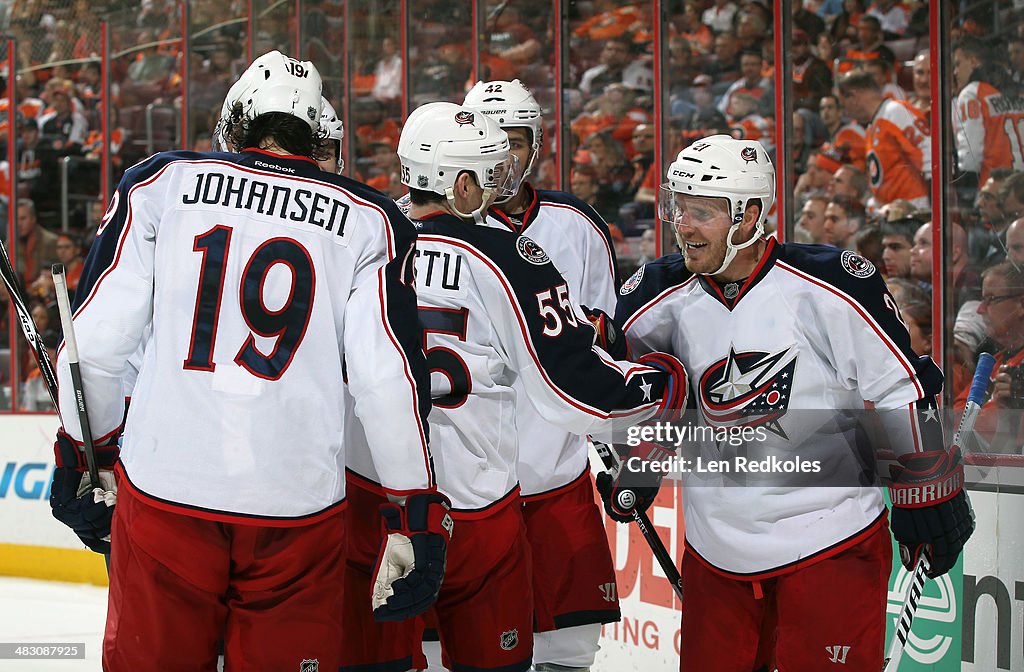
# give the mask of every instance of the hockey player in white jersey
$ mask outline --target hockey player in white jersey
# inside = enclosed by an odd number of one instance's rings
[[[843,413],[857,411],[870,401],[877,410],[900,462],[892,486],[892,529],[908,569],[925,546],[931,546],[933,577],[949,571],[973,529],[973,517],[962,484],[962,465],[945,450],[933,395],[941,388],[941,374],[931,359],[914,355],[897,307],[873,265],[855,253],[817,245],[780,244],[763,236],[763,221],[775,194],[774,168],[759,143],[719,135],[695,142],[671,163],[658,205],[661,219],[673,225],[681,252],[644,265],[621,289],[617,317],[635,354],[662,349],[678,356],[691,373],[700,421],[719,428],[737,420],[769,428],[766,443],[782,451],[797,451],[796,432],[839,457],[847,450],[849,434],[841,431]],[[880,488],[850,481],[830,487],[693,487],[686,489],[681,670],[748,671],[765,662],[780,670],[833,670],[827,647],[841,646],[850,669],[881,669],[885,629],[884,615],[891,558],[886,509]],[[800,425],[813,412],[830,414],[815,433]],[[771,660],[757,660],[758,648],[771,651]],[[609,513],[622,520],[629,517],[608,504]],[[607,489],[612,502],[621,483]]]
[[[526,235],[482,224],[490,203],[516,192],[518,174],[506,133],[485,116],[450,103],[432,103],[415,110],[404,127],[398,149],[404,183],[411,189],[410,215],[418,229],[415,277],[434,407],[429,418],[439,490],[450,497],[458,530],[449,548],[448,569],[434,612],[448,668],[521,672],[531,668],[533,611],[528,543],[521,512],[517,454],[519,441],[514,407],[532,402],[546,419],[578,434],[602,433],[632,425],[654,414],[671,414],[684,404],[685,373],[674,358],[652,352],[639,363],[617,361],[595,346],[595,333],[543,248]],[[387,630],[367,623],[346,647],[344,670],[402,669],[401,664],[422,666],[418,631]],[[360,476],[373,479],[366,471],[379,464],[360,464]],[[518,395],[512,384],[521,377],[526,394]]]
[[[337,670],[340,656],[346,454],[342,383],[344,360],[356,415],[366,421],[367,448],[380,464],[379,479],[393,500],[381,510],[387,538],[381,549],[379,586],[372,603],[378,619],[411,618],[431,605],[443,578],[447,543],[452,527],[446,498],[438,493],[428,443],[429,383],[410,274],[416,232],[391,201],[357,182],[319,171],[314,159],[322,157],[320,77],[314,66],[272,51],[257,59],[229,92],[227,127],[220,129],[240,153],[161,153],[129,169],[119,186],[83,271],[74,320],[91,423],[105,467],[114,466],[119,488],[112,524],[111,581],[103,669],[214,669],[218,639],[225,642],[227,669],[295,669],[310,661]],[[84,467],[66,354],[57,360],[64,422],[55,447],[58,464],[51,501],[55,515],[86,539],[99,539],[112,523],[99,516],[106,504],[76,497]],[[119,456],[116,445],[124,406],[121,386],[139,347],[143,353]],[[371,605],[369,594],[353,598]]]
[[[516,425],[520,444],[519,471],[524,518],[532,556],[535,618],[534,669],[584,670],[594,664],[602,623],[620,620],[617,593],[606,588],[615,583],[614,568],[600,511],[595,502],[588,463],[586,438],[546,421],[531,404],[516,404]],[[543,138],[542,110],[530,91],[518,80],[478,82],[467,94],[462,106],[492,119],[508,134],[511,148],[523,170],[523,179],[516,194],[497,201],[486,222],[528,236],[542,247],[567,283],[572,295],[584,306],[613,316],[615,308],[616,259],[609,228],[600,215],[584,202],[567,192],[539,190],[526,181],[539,157]],[[528,394],[520,378],[513,387],[520,396]]]

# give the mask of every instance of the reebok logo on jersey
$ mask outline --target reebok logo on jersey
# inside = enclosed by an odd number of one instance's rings
[[[270,164],[258,160],[254,160],[254,165],[261,168],[265,168],[278,171],[283,172],[294,174],[296,171],[291,168]]]
[[[709,423],[714,426],[761,426],[783,438],[788,438],[779,421],[787,413],[798,352],[792,346],[775,353],[753,351],[737,352],[730,346],[728,356],[710,365],[699,380],[700,402]]]
[[[858,278],[865,278],[869,277],[875,273],[875,267],[870,261],[850,250],[844,250],[841,256],[840,262],[844,270],[851,275]]]
[[[824,647],[829,656],[830,662],[834,663],[845,664],[848,652],[851,648],[850,646],[838,645]]]
[[[520,236],[517,241],[517,249],[521,257],[531,264],[538,265],[542,265],[549,262],[549,258],[546,252],[533,240],[525,236]]]

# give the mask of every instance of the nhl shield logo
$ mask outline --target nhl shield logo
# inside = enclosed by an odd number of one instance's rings
[[[319,663],[318,659],[303,659],[300,664],[299,672],[318,672]]]
[[[317,119],[317,112],[315,108],[311,106],[307,106],[307,116],[311,122]]]
[[[740,156],[746,163],[752,162],[757,163],[758,161],[756,150],[754,147],[745,147],[740,151]]]
[[[475,118],[474,113],[465,111],[461,111],[456,114],[454,118],[456,122],[460,125],[473,125]]]
[[[845,250],[841,256],[841,264],[846,272],[855,277],[860,278],[865,278],[869,277],[875,273],[875,267],[870,261],[850,250]]]
[[[549,258],[545,251],[533,240],[525,236],[520,236],[517,241],[517,249],[521,257],[531,264],[538,265],[542,265],[548,262]]]
[[[501,634],[500,641],[500,648],[503,650],[509,651],[515,648],[519,642],[517,629],[511,629],[513,630],[506,631]]]

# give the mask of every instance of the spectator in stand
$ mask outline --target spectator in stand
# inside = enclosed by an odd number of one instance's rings
[[[763,59],[760,51],[746,50],[741,53],[740,58],[741,77],[734,82],[725,92],[718,103],[718,110],[728,117],[732,96],[738,93],[743,93],[753,96],[760,106],[767,106],[774,97],[774,90],[772,81],[762,75]]]
[[[572,122],[571,129],[580,142],[585,144],[594,133],[606,131],[631,151],[633,131],[638,124],[651,122],[650,114],[644,109],[636,104],[636,95],[633,90],[620,83],[607,85],[601,95],[588,102],[583,113]]]
[[[885,39],[899,39],[905,34],[909,24],[910,14],[906,6],[893,0],[877,0],[867,9],[867,14],[878,19]]]
[[[992,375],[992,393],[983,405],[976,422],[976,430],[990,445],[990,451],[1022,453],[1021,415],[1018,411],[1024,407],[1023,387],[1024,377],[1024,271],[1008,262],[1003,262],[983,272],[982,298],[976,311],[984,318],[987,336],[1000,347],[995,354],[996,362]],[[967,392],[965,388],[956,401],[956,407],[962,408],[966,401]]]
[[[843,50],[859,41],[858,28],[860,20],[865,11],[866,7],[864,0],[842,0],[843,9],[834,19],[830,28],[832,42]]]
[[[1007,228],[1006,235],[1006,260],[1020,268],[1024,269],[1024,219],[1017,219]]]
[[[918,52],[913,61],[912,70],[912,77],[913,91],[908,97],[908,101],[928,119],[930,119],[931,105],[931,72],[930,53],[927,48]]]
[[[42,269],[46,271],[56,258],[57,235],[41,226],[38,222],[35,203],[29,199],[22,198],[17,201],[17,234],[19,247],[17,257],[17,270],[24,284],[34,281]]]
[[[637,265],[640,266],[658,258],[656,251],[656,231],[653,226],[644,229],[640,237],[639,246],[639,255],[637,259]]]
[[[895,54],[885,44],[880,22],[877,17],[865,14],[861,16],[857,23],[857,42],[849,46],[843,53],[842,58],[849,63],[849,67],[853,67],[864,61],[880,59],[888,62],[890,66],[896,62]]]
[[[773,118],[762,116],[758,111],[760,106],[757,98],[745,92],[735,92],[731,95],[727,116],[735,138],[742,139],[757,140],[770,153],[774,153],[774,135],[775,127]]]
[[[1024,122],[1024,102],[1017,87],[1001,64],[994,62],[988,47],[981,39],[968,36],[955,43],[953,50],[953,64],[955,83],[959,90],[953,119],[956,136],[958,167],[961,172],[978,173],[978,184],[984,184],[992,170],[998,168],[1010,168],[1024,161],[1024,152],[1020,145],[1019,130]]]
[[[760,52],[769,34],[769,21],[766,8],[758,2],[748,2],[743,4],[737,16],[735,32],[741,51],[752,50]]]
[[[712,6],[705,10],[701,18],[702,23],[708,26],[716,33],[728,32],[733,29],[734,20],[738,9],[737,5],[731,0],[714,0]]]
[[[915,218],[907,218],[888,222],[881,226],[883,254],[882,252],[883,266],[880,270],[886,278],[909,278],[911,250],[914,244],[914,235],[921,222]]]
[[[875,78],[882,90],[883,96],[886,98],[896,100],[906,100],[907,96],[906,91],[893,80],[892,71],[892,65],[887,62],[883,59],[873,59],[862,62],[861,67],[871,73]]]
[[[632,58],[632,42],[630,38],[623,36],[609,39],[605,41],[599,56],[599,63],[583,73],[579,86],[580,90],[588,96],[596,95],[604,91],[606,86],[615,83],[624,83]]]
[[[863,224],[865,215],[863,207],[860,203],[848,198],[834,196],[828,203],[825,213],[825,235],[832,245],[841,249],[853,249],[853,239]]]
[[[41,157],[39,149],[40,133],[38,122],[31,118],[23,118],[19,125],[19,141],[16,148],[17,156],[17,178],[20,184],[30,193],[35,193],[42,173]]]
[[[795,98],[795,106],[805,108],[814,111],[818,110],[820,101],[822,97],[829,94],[832,88],[833,81],[831,72],[825,63],[811,53],[810,42],[807,33],[800,29],[794,29],[792,37],[793,77],[793,94]]]
[[[911,341],[911,349],[918,355],[930,355],[932,350],[932,310],[930,293],[918,285],[906,279],[900,278],[886,279],[886,284],[896,302],[900,312],[900,316],[907,328]]]
[[[812,195],[805,200],[796,227],[806,234],[809,243],[831,245],[831,239],[825,230],[825,213],[830,200],[823,195]]]
[[[687,0],[684,4],[682,14],[676,17],[674,28],[678,36],[686,40],[692,47],[703,55],[709,54],[713,46],[717,52],[718,41],[709,26],[701,20],[701,3],[697,0]],[[732,31],[730,30],[719,34],[727,34],[732,35]]]
[[[968,229],[968,249],[971,262],[981,268],[986,268],[1002,260],[1000,255],[1004,252],[1005,232],[1007,224],[1015,218],[1007,218],[1003,210],[1004,184],[1015,173],[1008,169],[995,169],[989,178],[980,188],[974,202],[977,218]],[[1015,185],[1019,190],[1022,185]]]
[[[377,99],[389,103],[397,100],[401,97],[402,71],[402,58],[398,51],[397,43],[394,37],[386,36],[380,42],[381,53],[374,70],[374,83],[372,91],[372,96]]]
[[[965,230],[958,223],[953,223],[950,256],[952,264],[949,270],[952,281],[952,291],[955,298],[955,304],[957,311],[968,301],[980,299],[981,278],[975,267],[971,265],[967,253],[967,236]],[[910,269],[912,278],[923,285],[932,286],[933,274],[932,246],[933,228],[932,222],[926,222],[920,226],[914,235],[914,244],[911,250]]]
[[[627,191],[634,171],[626,157],[623,145],[615,139],[609,131],[602,131],[591,135],[585,142],[585,148],[589,153],[592,160],[591,166],[594,170],[600,186],[601,191],[610,201],[619,200],[621,205],[628,197]],[[610,221],[615,221],[617,217],[612,217]]]
[[[696,117],[705,118],[712,113],[720,114],[717,109],[712,88],[713,84],[712,78],[706,74],[700,74],[694,78],[693,83],[687,92],[693,103],[682,97],[672,102],[671,113],[672,117],[682,119],[686,128],[693,128],[691,121]]]
[[[81,113],[73,111],[71,98],[67,90],[60,88],[52,90],[50,102],[54,111],[44,115],[40,120],[41,137],[40,142],[40,151],[44,153],[44,165],[47,159],[55,161],[57,157],[78,154],[87,137],[88,129],[88,121]]]
[[[76,96],[82,103],[85,111],[94,111],[101,101],[103,96],[101,78],[101,61],[92,60],[82,64],[78,72],[78,79],[76,87]]]
[[[374,98],[364,97],[357,101],[354,115],[357,120],[356,136],[357,156],[367,157],[372,155],[372,144],[377,143],[383,143],[388,145],[393,151],[397,151],[397,146],[401,130],[395,120],[386,116],[385,107],[383,102]]]
[[[65,274],[68,288],[73,298],[76,289],[84,266],[84,261],[80,245],[76,237],[67,233],[59,233],[57,239],[55,249],[56,261],[63,264],[65,268]]]
[[[670,76],[670,84],[673,98],[677,97],[689,87],[700,73],[700,69],[695,60],[692,47],[688,41],[680,37],[672,37],[669,43],[669,57],[668,72]]]
[[[627,191],[636,203],[644,203],[650,205],[650,212],[642,215],[641,218],[653,218],[653,208],[660,179],[660,169],[654,163],[654,153],[656,136],[654,126],[650,124],[640,124],[634,128],[632,142],[635,153],[631,160],[634,172]]]
[[[849,198],[859,203],[865,203],[869,195],[867,175],[852,165],[842,165],[833,175],[828,193],[833,196]]]
[[[798,177],[794,191],[794,196],[798,199],[804,199],[816,196],[832,197],[831,189],[834,173],[842,167],[839,153],[831,147],[823,146],[813,153],[812,157],[808,163],[806,171]]]
[[[881,230],[876,226],[869,226],[857,232],[854,236],[853,243],[855,251],[861,256],[869,260],[876,269],[883,267],[884,263],[882,259],[883,248],[882,247],[882,237]]]
[[[723,33],[714,37],[714,52],[703,71],[716,82],[732,82],[740,77],[740,52],[739,43],[734,33]]]
[[[619,208],[619,204],[600,193],[601,192],[596,171],[591,167],[585,164],[577,164],[570,174],[570,187],[571,193],[592,207],[601,215],[604,220],[610,224],[616,220]]]
[[[821,97],[818,109],[819,115],[828,133],[828,143],[844,154],[848,162],[863,172],[866,167],[866,141],[864,128],[855,121],[844,118],[839,99],[835,94],[829,93]]]
[[[792,0],[792,22],[794,26],[804,32],[810,43],[816,43],[819,35],[825,32],[826,25],[824,20],[815,13],[806,9],[804,0]]]
[[[843,75],[839,80],[838,87],[844,109],[866,129],[867,160],[869,183],[872,193],[871,208],[876,209],[898,197],[908,200],[921,208],[929,207],[929,182],[931,175],[931,141],[926,120],[906,102],[885,99],[875,78],[868,72],[856,70]]]
[[[1024,84],[1024,36],[1017,34],[1011,34],[1007,39],[1006,44],[1009,67],[1012,79],[1018,84]]]

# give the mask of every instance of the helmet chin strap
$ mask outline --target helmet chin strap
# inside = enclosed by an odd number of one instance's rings
[[[728,232],[726,240],[726,253],[721,266],[715,271],[706,275],[714,276],[724,272],[734,259],[738,251],[746,248],[756,243],[759,239],[763,237],[764,231],[759,214],[759,220],[751,237],[748,241],[740,244],[734,244],[732,240],[733,236],[740,228],[742,221],[732,225]]]
[[[492,187],[485,187],[482,192],[481,205],[471,213],[463,213],[456,207],[454,197],[454,187],[447,187],[445,193],[448,205],[454,214],[463,219],[472,219],[476,224],[484,224],[484,214],[487,209],[487,203],[495,189]]]

